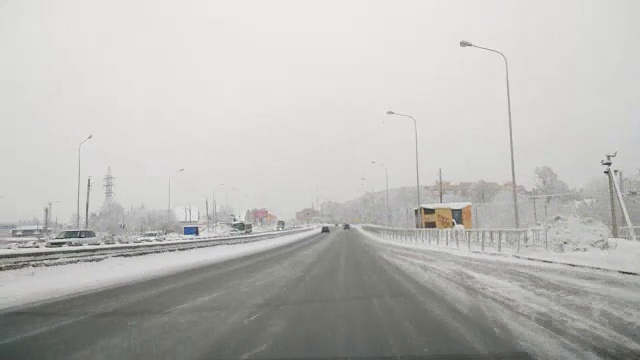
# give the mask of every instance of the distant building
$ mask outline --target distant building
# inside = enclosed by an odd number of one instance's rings
[[[517,185],[516,187],[516,191],[517,193],[526,194],[528,193],[527,189],[522,185]],[[507,182],[501,185],[504,190],[512,190],[512,182]]]
[[[471,208],[472,204],[469,202],[461,202],[457,203],[448,203],[426,204],[422,204],[419,209],[415,208],[414,213],[419,223],[416,223],[417,227],[426,228],[439,228],[437,229],[451,228],[455,225],[462,225],[467,229],[472,228],[472,213]]]
[[[300,211],[296,212],[296,220],[303,222],[311,221],[312,219],[320,217],[320,212],[312,207],[313,208],[307,208]]]
[[[255,209],[247,210],[245,217],[245,221],[252,224],[256,225],[260,224],[261,225],[275,223],[276,219],[275,215],[270,214],[268,210],[264,208],[260,209]]]

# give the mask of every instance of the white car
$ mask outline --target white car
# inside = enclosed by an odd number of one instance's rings
[[[167,238],[166,237],[162,231],[147,231],[149,232],[145,232],[142,236],[138,238],[138,242],[148,242],[159,241],[163,241]]]
[[[176,233],[170,233],[166,235],[165,236],[165,240],[170,241],[181,240],[182,238],[182,236],[180,234]]]
[[[53,239],[47,240],[47,246],[61,246],[66,245],[70,246],[91,245],[96,245],[100,244],[100,239],[96,235],[94,231],[90,230],[66,230],[61,232]]]

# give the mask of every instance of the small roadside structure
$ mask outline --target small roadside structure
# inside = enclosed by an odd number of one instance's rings
[[[195,236],[199,236],[200,232],[199,226],[197,225],[187,225],[183,227],[183,234],[186,235]]]
[[[462,225],[466,229],[472,228],[472,202],[458,202],[454,203],[421,204],[420,208],[413,208],[415,217],[419,222],[415,225],[419,228],[434,228],[441,229],[452,228],[456,225]]]

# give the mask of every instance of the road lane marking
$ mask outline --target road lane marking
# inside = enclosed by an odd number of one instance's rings
[[[256,314],[247,319],[244,320],[244,324],[246,325],[264,313],[260,312]]]
[[[266,343],[244,354],[240,357],[243,360],[245,360],[258,353],[266,349],[269,344],[270,343]]]

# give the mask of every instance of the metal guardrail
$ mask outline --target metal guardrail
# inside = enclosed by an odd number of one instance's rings
[[[28,249],[16,250],[0,254],[0,271],[39,266],[51,266],[78,262],[99,261],[111,257],[124,257],[137,256],[156,253],[187,250],[222,245],[245,243],[252,242],[309,231],[314,228],[302,228],[300,229],[227,237],[205,237],[153,243],[101,245],[87,245],[75,247],[71,247],[36,249]]]
[[[461,248],[465,247],[470,250],[503,252],[505,248],[518,252],[523,248],[538,247],[548,250],[548,228],[514,229],[413,229],[393,228],[370,225],[362,225],[362,230],[376,235],[382,238],[401,242],[418,243],[456,248]]]

